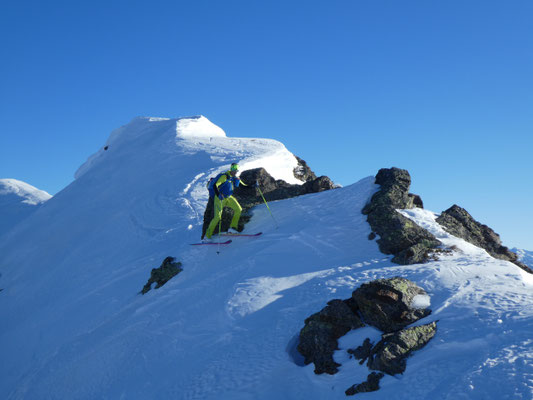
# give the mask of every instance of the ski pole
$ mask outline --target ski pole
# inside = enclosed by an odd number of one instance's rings
[[[220,245],[222,237],[221,234],[221,228],[222,212],[221,213],[219,223],[218,240],[218,245],[217,254],[220,254]],[[222,207],[222,211],[223,211],[223,207]],[[222,203],[221,205],[222,206]]]
[[[261,190],[258,185],[257,189],[258,189],[261,196],[264,201],[265,204],[271,216],[274,221],[277,230],[279,226],[277,222],[273,215],[263,194]]]

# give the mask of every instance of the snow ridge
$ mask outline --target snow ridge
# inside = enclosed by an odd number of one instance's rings
[[[38,205],[43,203],[50,199],[52,196],[48,193],[24,182],[14,179],[0,179],[0,196],[14,195],[19,198],[22,203],[30,205]]]
[[[406,374],[395,377],[387,376],[381,381],[380,398],[496,399],[533,398],[533,303],[531,275],[509,262],[492,258],[488,253],[446,233],[435,221],[435,213],[420,209],[400,211],[456,250],[426,264],[398,266],[380,252],[361,210],[379,188],[372,176],[342,188],[269,203],[279,225],[278,229],[265,206],[258,206],[244,232],[264,232],[259,238],[236,238],[217,255],[216,248],[189,246],[199,240],[207,197],[205,185],[209,177],[238,161],[243,169],[261,165],[277,179],[292,180],[296,159],[283,144],[273,140],[232,138],[224,136],[178,136],[177,119],[139,118],[112,133],[107,145],[80,167],[77,179],[0,239],[0,354],[0,399],[70,398],[183,399],[345,399],[344,390],[367,377],[368,369],[349,356],[346,350],[360,345],[366,336],[379,341],[379,332],[369,327],[354,331],[342,338],[334,359],[343,365],[335,376],[315,376],[313,365],[301,366],[295,348],[304,320],[334,298],[347,299],[359,285],[375,279],[403,276],[425,289],[429,297],[416,299],[418,304],[434,311],[419,324],[440,320],[438,333],[428,345],[409,360]],[[169,254],[183,263],[183,271],[161,288],[142,296],[138,294],[151,272]]]

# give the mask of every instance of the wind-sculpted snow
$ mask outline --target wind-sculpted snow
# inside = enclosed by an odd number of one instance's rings
[[[49,200],[52,196],[46,192],[38,189],[24,182],[14,179],[0,179],[0,236],[6,233],[34,212],[44,203]]]
[[[258,164],[266,168],[279,159],[278,178],[292,174],[287,151],[280,142],[248,139],[176,137],[175,120],[139,121],[147,130],[122,140],[119,136],[88,165],[78,179],[18,225],[16,232],[0,242],[0,354],[0,398],[11,399],[168,399],[344,399],[344,391],[360,378],[361,383],[369,373],[345,352],[367,338],[379,341],[379,332],[366,327],[342,337],[334,360],[343,365],[334,377],[314,375],[312,365],[300,367],[293,358],[294,341],[308,316],[320,310],[328,300],[347,298],[362,284],[378,278],[405,277],[426,290],[433,313],[418,323],[426,324],[439,319],[439,329],[432,342],[409,359],[405,374],[398,377],[384,376],[378,398],[498,399],[507,398],[527,399],[533,395],[533,355],[531,337],[533,314],[532,284],[516,265],[490,257],[486,252],[440,231],[432,213],[412,209],[407,216],[434,233],[443,244],[455,244],[458,250],[426,264],[398,266],[380,252],[361,210],[378,188],[372,176],[344,188],[269,203],[279,225],[277,230],[265,206],[257,206],[245,232],[264,232],[258,238],[236,238],[218,254],[216,246],[192,247],[200,237],[206,179],[236,160],[243,166]],[[160,288],[138,296],[149,275],[169,255],[182,263],[183,271]]]
[[[32,205],[38,205],[43,203],[50,199],[52,196],[46,192],[38,189],[24,182],[14,179],[0,179],[0,198],[11,195],[16,196],[19,201],[25,204]]]

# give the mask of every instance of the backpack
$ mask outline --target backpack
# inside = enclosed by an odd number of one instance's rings
[[[216,195],[214,185],[215,187],[215,183],[224,175],[228,173],[226,172],[225,172],[218,174],[216,177],[212,178],[207,182],[206,187],[207,188],[209,193],[209,197],[213,197]]]

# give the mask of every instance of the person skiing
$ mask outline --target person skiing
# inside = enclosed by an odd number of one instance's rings
[[[211,239],[214,230],[221,219],[223,208],[228,207],[232,209],[234,213],[228,232],[233,233],[238,233],[238,224],[242,210],[242,208],[233,195],[234,188],[239,186],[241,184],[244,186],[249,186],[244,183],[236,176],[239,167],[237,163],[232,163],[230,169],[223,174],[219,175],[215,182],[209,185],[212,187],[214,194],[214,216],[209,225],[205,233],[206,239]]]

